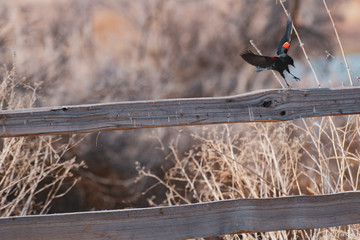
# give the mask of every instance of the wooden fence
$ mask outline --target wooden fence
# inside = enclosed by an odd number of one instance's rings
[[[301,90],[287,89],[264,90],[235,96],[223,97],[178,99],[109,103],[50,107],[16,110],[6,110],[0,111],[0,121],[2,125],[0,132],[0,137],[53,134],[63,134],[109,130],[117,130],[160,127],[245,122],[266,121],[282,121],[305,117],[329,116],[360,113],[360,88],[346,88],[344,89],[305,89]]]
[[[174,239],[202,237],[233,233],[274,231],[278,230],[320,228],[360,223],[360,192],[346,192],[331,195],[286,197],[266,199],[240,199],[176,206],[125,210],[100,211],[77,213],[31,216],[0,218],[0,238],[7,239],[74,239]],[[192,125],[259,121],[274,121],[289,120],[304,117],[331,116],[349,114],[360,114],[360,88],[351,88],[341,89],[280,89],[261,91],[229,97],[161,100],[51,107],[0,111],[0,118],[2,126],[1,137],[53,134],[65,134],[109,130]]]
[[[178,239],[213,236],[231,233],[254,232],[274,231],[278,230],[320,228],[356,223],[360,222],[360,192],[348,192],[336,194],[317,196],[302,196],[260,199],[241,199],[165,207],[156,207],[141,209],[103,211],[18,217],[0,218],[0,239],[43,239],[52,240],[75,239],[134,239],[147,240]]]

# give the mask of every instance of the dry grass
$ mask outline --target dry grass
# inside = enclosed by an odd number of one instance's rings
[[[311,195],[325,194],[356,190],[359,190],[360,162],[360,116],[349,116],[347,117],[327,117],[280,123],[272,123],[248,124],[230,127],[226,125],[210,130],[204,128],[202,133],[187,133],[182,131],[178,136],[178,141],[184,134],[193,137],[193,147],[184,154],[178,151],[179,146],[176,140],[169,145],[171,153],[168,157],[175,165],[165,173],[165,178],[161,179],[139,165],[138,169],[140,176],[153,178],[167,188],[166,199],[160,204],[169,205],[239,198],[266,198],[304,194]],[[350,225],[345,227],[339,227],[301,231],[282,231],[252,234],[231,235],[223,236],[222,239],[356,239],[360,238],[359,225]],[[313,67],[308,57],[303,42],[301,46],[318,86],[320,85]],[[331,15],[325,1],[323,1],[330,18],[338,40],[339,38]],[[157,205],[155,198],[151,198],[148,203]],[[339,40],[341,51],[346,61],[343,49]],[[288,14],[282,2],[280,2],[284,10]],[[352,81],[348,70],[351,86]]]
[[[168,189],[166,194],[167,198],[162,204],[169,205],[239,198],[264,198],[305,194],[311,195],[333,193],[354,190],[359,190],[360,158],[359,148],[360,144],[360,119],[357,115],[335,121],[330,117],[283,123],[248,124],[239,126],[219,126],[214,130],[209,131],[205,128],[203,133],[189,133],[183,132],[178,136],[178,140],[185,135],[190,134],[195,143],[192,148],[183,155],[178,149],[177,140],[168,147],[172,150],[169,158],[173,161],[174,167],[167,171],[164,179],[160,179],[144,169],[139,167],[140,175],[155,178]],[[302,239],[318,239],[322,237],[337,238],[341,236],[359,237],[358,226],[350,226],[348,227],[309,231],[287,231],[257,234],[258,237],[269,239],[294,239],[296,235]],[[241,239],[257,239],[255,235],[243,234]],[[152,204],[155,199],[151,199]]]
[[[270,72],[255,73],[254,68],[245,64],[237,54],[250,47],[251,38],[264,54],[274,54],[286,19],[281,7],[273,2],[224,0],[220,1],[171,1],[155,0],[146,2],[127,0],[118,1],[76,0],[48,1],[19,1],[0,1],[2,17],[0,24],[0,63],[12,66],[13,50],[17,52],[17,68],[27,79],[16,77],[15,68],[9,71],[2,69],[4,81],[0,84],[0,102],[3,109],[42,106],[128,100],[229,95],[263,88],[278,87]],[[72,187],[71,170],[80,167],[73,162],[73,155],[86,160],[89,167],[77,189],[81,201],[87,201],[80,210],[145,206],[137,200],[144,185],[135,188],[132,181],[138,174],[132,167],[136,159],[140,163],[139,170],[143,176],[149,176],[165,187],[166,192],[152,189],[147,193],[155,196],[148,200],[150,205],[165,204],[169,205],[234,198],[253,198],[274,197],[301,194],[323,194],[358,189],[359,169],[359,116],[340,118],[321,118],[282,123],[228,125],[214,127],[182,129],[180,134],[168,129],[93,134],[75,148],[71,148],[72,155],[63,156],[71,145],[53,137],[4,139],[1,160],[1,183],[2,195],[3,216],[45,212],[54,198],[60,196],[59,187],[67,179]],[[333,54],[335,38],[331,37],[332,29],[326,11],[318,11],[323,5],[322,1],[296,0],[286,2],[309,57],[326,58],[325,49]],[[241,239],[292,239],[341,238],[356,238],[360,234],[356,226],[318,230],[249,234],[242,235]],[[307,59],[295,38],[290,52],[296,63],[302,62],[306,67]],[[294,87],[315,87],[319,85],[305,73],[300,83]],[[162,142],[163,156],[154,150],[154,139],[149,140],[148,135],[153,135]],[[161,176],[164,154],[173,166]],[[327,0],[329,7],[335,1]],[[225,237],[239,239],[238,235]],[[43,82],[39,90],[38,82]],[[327,82],[320,86],[330,86]],[[37,92],[41,97],[35,99]]]
[[[48,211],[53,200],[62,196],[68,192],[74,185],[77,181],[72,172],[82,166],[84,163],[76,163],[74,158],[64,161],[63,157],[70,147],[73,142],[71,139],[64,144],[61,137],[18,137],[14,138],[6,138],[1,140],[0,167],[0,216],[16,216],[32,214],[42,214]],[[15,67],[10,70],[3,67],[0,70],[2,77],[2,81],[0,87],[0,99],[1,109],[14,109],[27,107],[31,107],[36,99],[36,91],[39,86],[30,84],[26,79],[17,75]]]

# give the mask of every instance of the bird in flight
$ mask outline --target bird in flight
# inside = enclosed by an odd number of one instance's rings
[[[250,64],[256,66],[256,73],[265,70],[274,70],[278,71],[283,78],[288,87],[290,87],[283,73],[285,69],[289,74],[291,74],[296,81],[299,81],[300,79],[292,74],[289,70],[289,65],[295,67],[293,59],[287,54],[290,47],[291,40],[291,36],[293,29],[293,23],[290,15],[287,20],[286,31],[279,44],[277,52],[277,56],[269,56],[257,55],[249,51],[243,52],[245,53],[240,54],[243,59]]]

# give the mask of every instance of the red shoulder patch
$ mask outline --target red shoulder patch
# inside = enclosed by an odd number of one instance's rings
[[[270,59],[275,60],[277,60],[279,58],[270,56]]]
[[[290,43],[286,42],[285,42],[282,47],[286,48],[288,50],[290,46]]]

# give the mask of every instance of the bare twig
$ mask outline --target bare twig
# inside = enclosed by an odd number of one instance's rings
[[[308,56],[304,47],[304,44],[301,39],[299,34],[298,34],[297,30],[294,25],[293,28],[293,29],[299,41],[299,45],[303,51],[305,57],[307,61],[309,66],[311,69],[316,82],[318,87],[320,87],[320,83],[318,79],[317,75],[313,67],[309,57]],[[281,5],[284,11],[287,16],[290,16],[289,12],[288,12],[283,3],[284,0],[280,0],[279,2]]]
[[[347,59],[344,52],[341,41],[339,36],[333,19],[330,11],[327,5],[326,0],[323,0],[324,5],[328,14],[334,30],[337,40],[339,44],[342,55],[345,63],[348,74],[349,79],[350,81],[350,85],[353,86],[353,80],[352,82],[351,72],[348,64]]]

